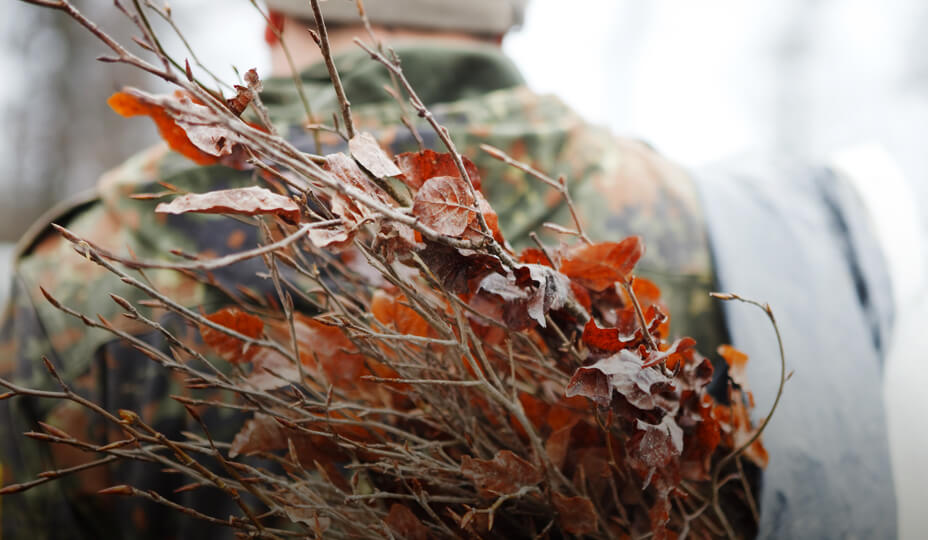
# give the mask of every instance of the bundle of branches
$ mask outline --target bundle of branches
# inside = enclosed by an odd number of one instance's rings
[[[161,61],[152,65],[109,38],[67,2],[33,2],[66,11],[111,47],[117,61],[135,65],[178,86],[174,95],[157,96],[129,89],[110,99],[117,112],[152,116],[170,146],[198,162],[256,168],[270,185],[179,196],[157,207],[159,213],[216,212],[251,221],[264,233],[262,246],[225,257],[167,263],[117,256],[63,229],[75,250],[150,296],[141,306],[113,296],[128,316],[163,334],[171,348],[163,351],[111,325],[49,300],[91,327],[109,329],[167,369],[183,374],[189,393],[176,397],[199,422],[204,407],[242,410],[249,416],[233,440],[216,440],[207,421],[201,431],[173,441],[132,411],[110,412],[75,393],[59,378],[63,390],[40,395],[76,402],[118,427],[126,437],[116,444],[94,445],[52,428],[30,436],[99,453],[102,457],[84,468],[126,458],[155,462],[191,478],[189,489],[215,486],[239,503],[242,515],[228,520],[183,508],[176,509],[257,537],[313,536],[340,537],[612,537],[741,536],[755,527],[757,510],[742,460],[762,467],[767,459],[756,428],[750,423],[751,397],[743,378],[745,356],[731,348],[721,350],[730,366],[727,403],[716,403],[706,391],[713,367],[688,338],[669,340],[669,318],[656,285],[633,274],[645,246],[639,237],[595,244],[585,234],[575,207],[574,243],[512,251],[497,224],[497,216],[480,191],[481,178],[407,84],[397,59],[377,44],[358,43],[393,73],[416,112],[429,121],[446,148],[389,157],[370,134],[356,132],[328,50],[323,21],[318,18],[319,40],[342,104],[342,123],[331,128],[345,138],[349,152],[320,156],[303,153],[276,134],[259,99],[260,80],[252,70],[231,100],[221,99],[160,48],[141,6],[125,11],[143,33],[139,41]],[[210,271],[255,256],[264,258],[278,301],[259,307],[243,302],[206,314],[181,304],[146,284],[144,270],[164,267],[207,281]],[[177,336],[146,314],[151,307],[174,312],[199,331],[200,342]],[[572,206],[566,186],[488,146],[485,150],[555,187]],[[160,494],[122,485],[103,490],[178,506]],[[73,471],[55,471],[32,483],[5,487],[3,493],[18,491]],[[37,393],[2,380],[6,398]],[[314,309],[296,310],[293,295]],[[254,111],[251,123],[240,118],[247,106]]]

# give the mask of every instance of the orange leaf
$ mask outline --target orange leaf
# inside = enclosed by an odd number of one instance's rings
[[[439,153],[428,149],[421,152],[400,154],[396,156],[395,161],[402,173],[404,182],[413,189],[419,189],[429,179],[440,176],[450,176],[461,178],[461,174],[455,163],[452,155],[448,153]],[[481,189],[479,173],[473,163],[467,158],[462,156],[462,161],[473,186],[477,190]]]
[[[222,157],[204,152],[191,141],[187,133],[163,107],[142,101],[139,96],[124,91],[114,93],[107,101],[108,105],[116,112],[125,117],[129,117],[143,115],[148,116],[154,121],[161,136],[167,143],[171,149],[181,154],[200,165],[212,165],[220,162]]]
[[[430,324],[414,310],[406,304],[406,298],[403,294],[393,295],[383,290],[377,290],[373,295],[370,308],[371,312],[378,321],[387,326],[392,325],[399,334],[427,337],[430,332]]]
[[[223,332],[204,325],[200,329],[204,342],[225,360],[234,363],[249,362],[259,350],[255,347],[248,347],[247,343]],[[259,338],[263,332],[264,324],[258,317],[242,311],[234,307],[228,307],[205,317],[210,321],[253,339]]]
[[[644,245],[640,237],[632,236],[618,243],[605,242],[581,247],[573,251],[567,259],[562,263],[560,271],[593,291],[603,291],[617,283],[628,280],[635,265],[644,253]]]

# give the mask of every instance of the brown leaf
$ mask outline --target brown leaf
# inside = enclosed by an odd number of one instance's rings
[[[204,342],[226,361],[233,363],[250,362],[259,349],[256,347],[250,347],[243,341],[213,328],[203,325],[200,330]],[[262,335],[264,324],[260,318],[242,311],[235,307],[227,307],[205,317],[212,322],[235,331],[250,338],[257,339]]]
[[[564,274],[594,291],[602,291],[619,283],[628,280],[635,265],[644,253],[644,245],[640,237],[632,236],[618,243],[605,242],[581,247],[572,251],[562,264],[559,270]]]
[[[491,498],[516,492],[523,486],[528,486],[536,484],[542,480],[542,476],[535,466],[508,450],[502,450],[496,454],[493,460],[485,460],[473,458],[468,455],[463,456],[461,470],[464,475],[472,480],[481,497]]]
[[[385,257],[387,262],[391,262],[395,259],[402,261],[407,260],[409,254],[413,251],[419,251],[425,246],[416,236],[416,231],[403,223],[383,221],[381,222],[379,231],[376,237],[376,242],[375,246],[379,253]]]
[[[461,174],[455,163],[451,154],[445,153],[439,153],[428,149],[421,152],[400,154],[396,156],[395,161],[402,173],[404,182],[410,187],[417,190],[429,179],[440,176],[450,176],[461,178]],[[461,156],[466,171],[475,189],[480,191],[480,179],[478,171],[472,162],[468,158]]]
[[[475,290],[471,283],[478,281],[491,272],[502,272],[503,268],[499,259],[493,256],[467,250],[460,250],[436,242],[426,241],[426,248],[419,253],[421,257],[431,271],[448,291],[456,294],[469,293]]]
[[[240,455],[247,455],[258,452],[277,450],[287,448],[286,436],[282,427],[272,416],[260,413],[255,413],[254,417],[248,420],[243,427],[236,435],[233,440],[229,452],[229,457],[234,458]]]
[[[276,350],[262,348],[251,360],[253,370],[246,380],[249,384],[259,390],[271,390],[287,386],[293,383],[300,383],[299,370],[293,362]]]
[[[389,514],[383,520],[398,538],[406,540],[427,540],[431,536],[428,527],[426,527],[406,505],[395,503],[391,506]]]
[[[568,383],[566,390],[566,397],[581,396],[589,398],[601,406],[607,406],[611,403],[613,390],[623,395],[630,404],[642,410],[650,410],[658,407],[670,411],[674,410],[673,405],[661,394],[673,388],[672,380],[655,368],[642,368],[642,360],[637,354],[628,350],[622,350],[616,354],[598,361],[592,365],[578,368]]]
[[[582,535],[595,533],[598,529],[596,513],[595,508],[589,498],[581,496],[568,497],[556,491],[551,498],[558,513],[558,521],[562,530],[575,535]]]
[[[461,179],[453,176],[441,176],[428,179],[415,194],[412,214],[425,225],[444,235],[459,237],[476,218],[476,213],[472,208],[475,202],[475,198]]]
[[[382,178],[398,176],[403,173],[399,169],[390,159],[370,133],[365,132],[356,135],[349,142],[349,150],[353,158],[372,175],[378,178]]]
[[[311,229],[308,234],[310,240],[317,248],[325,248],[333,252],[337,252],[350,246],[353,236],[341,225],[334,225],[336,226],[322,228],[318,227]]]
[[[649,475],[646,484],[655,472],[659,472],[665,477],[675,480],[678,474],[671,465],[679,459],[683,450],[683,432],[671,414],[664,416],[659,424],[650,424],[639,419],[637,421],[637,432],[633,435],[628,444],[629,462],[640,471]]]
[[[234,97],[226,99],[226,105],[236,116],[240,116],[248,106],[253,99],[254,95],[251,89],[240,85],[235,85],[236,94]]]
[[[253,186],[245,188],[239,188],[214,191],[201,194],[188,194],[176,198],[169,203],[161,203],[157,206],[155,211],[159,213],[181,214],[190,212],[211,214],[224,213],[249,215],[268,214],[273,214],[290,223],[298,223],[300,218],[300,210],[298,205],[288,197],[274,193],[264,188]]]
[[[505,243],[502,233],[499,227],[499,220],[498,215],[483,195],[479,191],[475,191],[476,201],[477,208],[483,216],[489,230],[493,238],[501,245]],[[479,220],[475,219],[468,225],[464,237],[475,241],[480,241],[484,239],[484,235],[480,228]]]

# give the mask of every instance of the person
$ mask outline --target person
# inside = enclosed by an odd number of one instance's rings
[[[762,272],[771,287],[758,291],[777,295],[783,265],[776,250],[745,262],[758,250],[752,213],[763,209],[784,222],[778,232],[808,233],[816,224],[791,222],[794,213],[752,198],[753,183],[744,181],[730,195],[723,175],[692,176],[641,141],[617,137],[581,118],[556,98],[533,93],[499,47],[502,35],[521,21],[525,0],[400,0],[366,3],[374,31],[397,51],[408,79],[463,153],[474,161],[506,238],[518,248],[545,222],[569,223],[569,210],[538,182],[478,149],[488,143],[552,176],[566,178],[591,238],[614,241],[637,233],[648,245],[638,271],[659,285],[672,314],[672,333],[693,336],[707,355],[729,340],[752,353],[761,331],[746,315],[725,316],[708,292],[754,284],[751,272]],[[52,211],[19,244],[13,287],[1,335],[0,375],[32,388],[55,389],[39,359],[46,356],[74,389],[110,410],[133,409],[162,433],[178,434],[195,426],[182,407],[168,397],[180,385],[130,346],[61,312],[44,299],[41,287],[63,305],[90,315],[98,313],[122,330],[158,347],[168,347],[159,336],[118,316],[122,309],[109,299],[110,292],[135,302],[144,295],[93,264],[74,255],[69,244],[48,226],[53,221],[107,249],[151,260],[174,249],[220,256],[257,243],[255,228],[210,216],[155,216],[153,201],[129,198],[133,194],[161,191],[160,181],[194,193],[253,184],[252,174],[218,166],[198,167],[160,146],[136,156],[103,177],[92,195]],[[793,414],[787,424],[772,422],[777,437],[766,439],[773,469],[784,455],[804,459],[805,469],[788,469],[782,478],[764,478],[761,535],[831,538],[849,530],[863,536],[894,536],[893,504],[883,425],[873,423],[882,411],[878,385],[855,377],[840,404],[855,411],[865,408],[846,402],[858,395],[869,401],[866,422],[849,426],[850,416],[824,397],[808,415],[819,420],[834,414],[837,425],[807,422]],[[0,499],[4,538],[111,537],[186,537],[218,534],[207,525],[137,498],[96,496],[97,489],[121,482],[152,490],[216,517],[236,513],[230,501],[191,492],[171,493],[184,482],[148,463],[128,462],[80,473],[71,478]],[[369,131],[394,153],[418,150],[417,140],[400,122],[398,105],[383,88],[391,82],[387,72],[351,43],[354,36],[366,36],[353,2],[332,1],[322,4],[338,65],[359,131]],[[21,434],[43,422],[102,443],[119,436],[69,402],[19,399],[0,401],[0,452],[4,484],[30,480],[38,471],[70,467],[87,459],[68,447],[27,441]],[[857,292],[879,296],[880,260],[869,260],[870,274],[848,268],[862,257],[851,248],[868,234],[844,235],[833,223],[853,225],[833,196],[826,207],[809,206],[832,221],[814,241],[831,242],[840,235],[841,275],[851,280],[831,287],[834,296],[816,298],[815,313],[835,314],[829,303],[846,312],[828,321],[836,340],[847,313],[862,339],[884,322],[866,319],[870,307]],[[304,0],[268,0],[272,23],[280,25],[315,118],[328,118],[339,106],[316,46],[305,28],[313,16]],[[306,130],[307,111],[288,74],[291,68],[275,31],[268,32],[275,78],[265,81],[262,99],[280,132],[305,151],[328,153],[345,149],[336,135]],[[166,295],[207,312],[217,309],[244,283],[259,297],[268,285],[254,278],[264,265],[252,259],[217,271],[209,287],[167,271],[146,275]],[[816,469],[813,456],[826,449],[792,444],[793,440],[833,433],[846,428],[851,435],[830,442],[843,446],[843,470],[866,468],[868,492],[880,494],[860,517],[842,491],[855,477],[822,469],[827,478],[788,475]],[[790,356],[797,373],[793,381],[809,381],[804,370],[811,363],[833,368],[841,359],[828,358],[812,333],[805,340],[819,357]],[[872,362],[860,377],[875,373],[880,341],[856,342],[860,363]],[[792,380],[782,407],[792,411],[802,407],[806,388],[796,395]],[[423,122],[418,131],[426,147],[441,150],[440,142]],[[778,318],[797,317],[790,330],[808,322],[808,313],[794,309]],[[802,269],[792,268],[796,296],[804,292]],[[179,334],[192,331],[166,315],[163,323]],[[727,216],[740,230],[727,230],[716,216]],[[821,263],[810,247],[804,264]],[[763,367],[759,384],[775,380]],[[222,425],[220,418],[206,418],[210,425]],[[804,246],[802,235],[789,238]]]

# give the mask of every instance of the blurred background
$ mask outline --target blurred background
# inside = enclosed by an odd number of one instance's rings
[[[533,89],[557,94],[590,120],[609,126],[618,133],[645,139],[673,159],[695,170],[726,160],[782,156],[839,166],[851,172],[870,208],[889,259],[900,316],[885,379],[896,481],[900,496],[900,537],[916,539],[928,532],[928,514],[921,509],[921,493],[928,480],[921,458],[928,449],[928,368],[919,337],[928,318],[925,285],[928,189],[928,38],[928,4],[922,0],[646,0],[532,0],[523,29],[508,36],[503,46],[522,68]],[[156,139],[150,122],[121,119],[105,106],[105,96],[127,84],[157,91],[159,84],[129,69],[92,61],[106,51],[89,34],[59,14],[10,1],[0,2],[0,164],[0,299],[5,293],[12,244],[46,208],[92,186],[100,174]],[[205,64],[232,80],[232,64],[265,72],[269,64],[262,39],[264,25],[247,0],[178,0],[172,4],[173,14]],[[109,2],[77,1],[78,7],[119,38],[125,21]],[[177,39],[167,45],[177,50]]]

